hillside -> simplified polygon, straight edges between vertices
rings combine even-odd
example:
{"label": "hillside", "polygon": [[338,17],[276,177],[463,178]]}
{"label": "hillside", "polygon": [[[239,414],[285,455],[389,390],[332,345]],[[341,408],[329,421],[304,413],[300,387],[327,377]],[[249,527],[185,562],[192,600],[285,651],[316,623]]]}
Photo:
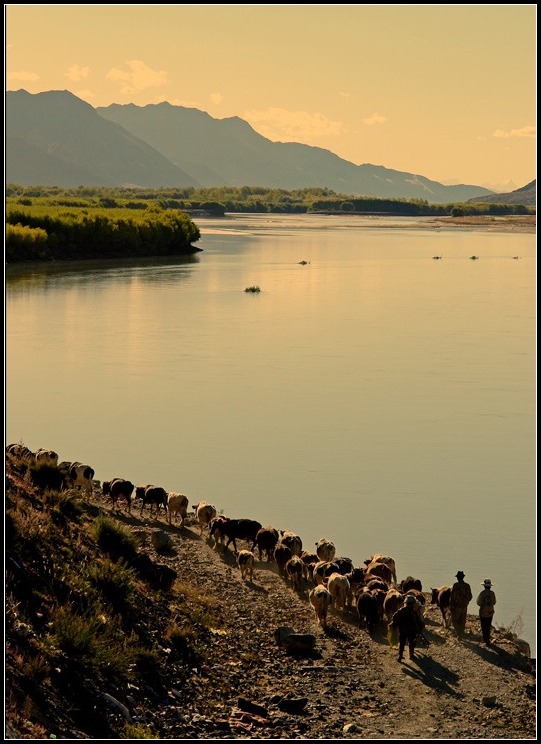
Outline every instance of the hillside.
{"label": "hillside", "polygon": [[[307,600],[308,583],[297,593],[278,575],[275,564],[257,561],[253,581],[242,581],[231,551],[215,550],[190,517],[182,529],[139,509],[113,513],[96,482],[89,504],[74,490],[58,492],[51,488],[59,469],[40,468],[8,455],[6,465],[6,738],[110,738],[215,739],[226,738],[429,739],[535,739],[535,672],[526,645],[508,629],[496,629],[492,648],[481,645],[477,617],[469,616],[463,643],[441,625],[439,610],[427,603],[426,633],[431,645],[419,647],[416,659],[399,664],[386,639],[384,624],[371,636],[358,626],[355,610],[331,611],[328,630],[319,629]],[[290,653],[276,642],[275,631],[282,626],[315,637],[315,649],[305,654]],[[160,547],[157,535],[170,537],[170,545]]]}
{"label": "hillside", "polygon": [[492,194],[482,197],[475,197],[468,200],[469,202],[495,204],[522,204],[528,206],[536,206],[536,178],[533,181],[520,188],[508,193]]}
{"label": "hillside", "polygon": [[130,104],[94,108],[68,91],[51,91],[35,94],[20,90],[7,92],[5,98],[6,182],[22,185],[70,187],[75,186],[132,186],[146,188],[201,186],[245,186],[290,189],[320,187],[355,196],[418,199],[437,204],[457,202],[491,194],[491,190],[473,185],[457,185],[447,186],[419,175],[367,163],[359,165],[344,160],[328,150],[293,142],[273,142],[260,135],[245,121],[237,117],[214,119],[205,112],[166,103],[141,107]]}
{"label": "hillside", "polygon": [[32,95],[23,90],[6,93],[5,131],[6,135],[6,182],[34,185],[79,186],[101,186],[142,185],[153,187],[178,185],[195,186],[198,182],[150,146],[118,125],[104,119],[88,104],[67,91],[53,91],[43,94]]}

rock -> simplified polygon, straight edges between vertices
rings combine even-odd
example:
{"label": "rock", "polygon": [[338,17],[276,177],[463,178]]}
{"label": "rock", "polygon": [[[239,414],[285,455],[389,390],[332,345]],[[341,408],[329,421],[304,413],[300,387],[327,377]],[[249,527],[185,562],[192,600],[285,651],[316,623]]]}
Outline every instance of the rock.
{"label": "rock", "polygon": [[312,634],[303,634],[295,633],[291,628],[285,627],[280,627],[275,632],[275,637],[279,645],[291,653],[308,653],[314,651],[316,643],[316,637]]}
{"label": "rock", "polygon": [[289,627],[286,626],[282,627],[278,627],[275,631],[274,635],[276,641],[278,645],[283,645],[286,638],[290,635],[294,633],[294,630]]}
{"label": "rock", "polygon": [[151,534],[151,539],[152,545],[157,552],[165,552],[171,550],[173,543],[172,539],[169,534],[162,530],[156,529]]}
{"label": "rock", "polygon": [[360,730],[358,726],[354,723],[349,723],[343,726],[343,733],[345,734],[352,733],[356,733]]}
{"label": "rock", "polygon": [[496,696],[484,696],[482,699],[482,703],[487,707],[495,707],[497,702],[497,700]]}
{"label": "rock", "polygon": [[252,713],[263,718],[268,718],[268,713],[267,709],[263,706],[252,702],[242,697],[238,698],[237,706],[240,710]]}
{"label": "rock", "polygon": [[305,697],[301,698],[284,698],[278,702],[278,707],[281,711],[292,714],[299,714],[303,712],[308,702],[308,698]]}

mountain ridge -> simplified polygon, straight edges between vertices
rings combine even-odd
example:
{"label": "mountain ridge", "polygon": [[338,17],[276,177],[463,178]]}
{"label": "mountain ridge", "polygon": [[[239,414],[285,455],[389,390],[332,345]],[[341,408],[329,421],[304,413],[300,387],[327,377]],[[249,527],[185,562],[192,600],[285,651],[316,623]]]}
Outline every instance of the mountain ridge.
{"label": "mountain ridge", "polygon": [[487,203],[510,204],[523,204],[527,206],[536,206],[536,178],[527,184],[510,192],[491,194],[484,197],[474,197],[468,201],[472,203]]}
{"label": "mountain ridge", "polygon": [[[493,194],[489,189],[473,185],[444,185],[421,176],[367,163],[356,165],[325,149],[295,142],[272,142],[254,130],[249,123],[237,116],[216,119],[200,109],[181,107],[165,102],[140,107],[134,104],[113,104],[107,107],[93,107],[67,90],[31,94],[22,89],[6,93],[6,181],[23,185],[86,186],[140,186],[144,188],[157,188],[170,186],[259,186],[282,189],[325,187],[343,194],[381,198],[419,199],[433,203],[461,202]],[[50,183],[52,173],[55,183]]]}

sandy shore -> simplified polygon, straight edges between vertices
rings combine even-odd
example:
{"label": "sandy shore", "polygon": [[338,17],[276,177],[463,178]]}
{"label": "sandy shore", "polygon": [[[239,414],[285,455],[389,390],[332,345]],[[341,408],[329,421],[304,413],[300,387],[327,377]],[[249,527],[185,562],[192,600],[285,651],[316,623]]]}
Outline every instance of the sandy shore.
{"label": "sandy shore", "polygon": [[453,217],[439,217],[419,223],[418,227],[433,228],[450,228],[477,229],[486,231],[503,232],[536,233],[536,215],[508,215],[506,216],[475,216]]}

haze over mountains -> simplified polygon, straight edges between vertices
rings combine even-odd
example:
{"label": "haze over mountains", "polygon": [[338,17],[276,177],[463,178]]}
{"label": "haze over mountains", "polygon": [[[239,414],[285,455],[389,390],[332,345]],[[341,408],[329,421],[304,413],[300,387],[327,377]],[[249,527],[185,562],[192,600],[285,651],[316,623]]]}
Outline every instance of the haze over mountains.
{"label": "haze over mountains", "polygon": [[94,108],[68,91],[51,91],[35,94],[20,90],[6,93],[6,179],[8,183],[67,187],[86,186],[135,186],[150,188],[194,186],[258,186],[291,190],[319,186],[344,194],[385,198],[423,199],[431,203],[463,202],[492,195],[493,191],[474,185],[444,185],[421,176],[370,164],[356,165],[322,148],[296,143],[273,142],[259,134],[245,121],[237,117],[217,119],[197,109],[174,106],[166,102],[144,106],[114,104],[110,106]]}

